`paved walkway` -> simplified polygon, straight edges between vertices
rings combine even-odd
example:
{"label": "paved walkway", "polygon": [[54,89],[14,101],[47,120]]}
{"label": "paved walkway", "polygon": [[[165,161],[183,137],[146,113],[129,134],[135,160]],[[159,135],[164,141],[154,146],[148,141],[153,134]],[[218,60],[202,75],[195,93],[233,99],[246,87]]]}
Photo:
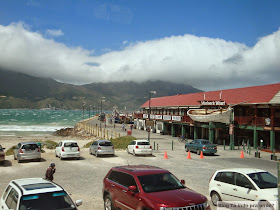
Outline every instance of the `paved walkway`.
{"label": "paved walkway", "polygon": [[[154,133],[150,132],[150,140],[151,144],[156,152],[160,152],[176,150],[181,149],[179,150],[184,150],[184,144],[183,142],[179,142],[177,137],[173,137],[169,135],[163,135],[156,133]],[[227,144],[225,147],[222,145],[218,145],[218,151],[219,155],[229,157],[241,157],[241,153],[243,150],[243,154],[245,158],[256,158],[255,155],[256,150],[254,149],[251,150],[250,154],[244,151],[242,146],[238,147],[236,145],[234,150],[229,150],[229,146]],[[106,130],[108,130],[110,134],[112,132],[111,131],[119,133],[122,136],[127,136],[128,132],[126,131],[130,130],[130,125],[128,124],[125,125],[125,130],[122,129],[122,124],[113,124],[115,123],[110,124],[107,120],[106,126]],[[148,132],[144,130],[136,129],[133,128],[131,131],[131,136],[133,136],[138,139],[148,139]],[[274,161],[271,158],[272,153],[262,151],[258,151],[260,154],[260,159],[265,160]],[[87,122],[87,123],[100,126],[100,122],[97,118],[97,117],[93,119]],[[101,123],[102,130],[103,129],[105,128],[105,123]],[[280,158],[280,154],[276,152],[275,156],[276,155],[278,159]]]}

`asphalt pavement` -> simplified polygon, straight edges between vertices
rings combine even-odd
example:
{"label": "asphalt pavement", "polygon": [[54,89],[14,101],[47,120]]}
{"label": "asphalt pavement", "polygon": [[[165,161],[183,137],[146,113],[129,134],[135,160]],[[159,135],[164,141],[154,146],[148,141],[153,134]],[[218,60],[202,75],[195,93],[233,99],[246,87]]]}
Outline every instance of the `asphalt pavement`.
{"label": "asphalt pavement", "polygon": [[[185,179],[187,187],[206,196],[210,199],[208,193],[208,185],[210,179],[216,170],[227,168],[251,167],[267,170],[277,175],[277,162],[270,160],[270,153],[261,152],[261,158],[254,158],[254,150],[250,155],[244,152],[244,158],[240,158],[241,153],[241,149],[229,150],[229,147],[218,146],[218,151],[216,155],[212,156],[204,155],[203,160],[196,153],[191,153],[191,159],[187,159],[187,153],[184,148],[184,143],[178,141],[177,138],[166,135],[162,135],[154,133],[150,133],[150,137],[151,145],[155,146],[152,156],[134,156],[128,153],[124,150],[117,150],[114,157],[96,157],[89,154],[89,149],[85,148],[81,148],[81,160],[61,160],[55,157],[54,150],[47,150],[46,153],[42,153],[42,162],[36,162],[28,161],[21,163],[17,163],[12,156],[8,156],[5,167],[0,167],[0,175],[1,179],[0,186],[0,193],[2,193],[9,182],[14,179],[33,177],[43,177],[46,169],[51,162],[55,162],[57,170],[54,176],[54,181],[61,185],[70,193],[73,200],[82,199],[84,204],[78,209],[83,210],[87,210],[91,209],[96,210],[103,209],[102,191],[103,179],[112,166],[132,164],[142,164],[158,166],[167,169],[180,179]],[[105,126],[109,133],[113,131],[127,136],[127,131],[123,131],[121,124],[116,124],[115,129],[113,124],[110,124]],[[132,129],[132,136],[141,139],[148,139],[148,134],[145,130]],[[79,144],[89,142],[95,138],[86,140],[84,139],[76,139]],[[95,119],[88,122],[95,125],[100,123]],[[66,137],[61,137],[62,141]],[[213,205],[211,209],[216,209]],[[165,159],[165,153],[168,157]],[[103,123],[101,127],[105,127]]]}

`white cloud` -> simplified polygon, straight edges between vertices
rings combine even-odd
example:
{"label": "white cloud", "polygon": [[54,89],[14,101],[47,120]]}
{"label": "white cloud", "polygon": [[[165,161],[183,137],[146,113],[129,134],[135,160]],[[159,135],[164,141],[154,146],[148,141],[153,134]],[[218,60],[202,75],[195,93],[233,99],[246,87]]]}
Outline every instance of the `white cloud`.
{"label": "white cloud", "polygon": [[60,30],[53,30],[49,29],[46,31],[47,35],[56,37],[61,36],[63,36],[65,34],[61,31],[63,30],[58,29]]}
{"label": "white cloud", "polygon": [[112,51],[99,56],[92,56],[90,51],[80,48],[71,48],[63,44],[45,38],[40,34],[36,32],[32,32],[21,23],[4,26],[0,26],[0,67],[16,71],[27,73],[35,76],[50,77],[60,81],[75,84],[80,84],[96,82],[104,82],[130,80],[140,82],[148,80],[161,80],[187,84],[203,90],[214,90],[266,84],[280,82],[280,61],[279,57],[280,53],[280,30],[268,36],[259,39],[255,46],[250,48],[245,45],[240,43],[226,42],[225,40],[189,35],[168,37],[158,40],[137,42],[120,51]]}

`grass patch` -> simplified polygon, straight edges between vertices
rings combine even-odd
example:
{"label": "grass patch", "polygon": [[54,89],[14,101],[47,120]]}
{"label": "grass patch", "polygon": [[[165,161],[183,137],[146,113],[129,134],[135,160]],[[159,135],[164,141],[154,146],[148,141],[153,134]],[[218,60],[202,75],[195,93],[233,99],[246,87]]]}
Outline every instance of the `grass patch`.
{"label": "grass patch", "polygon": [[5,154],[8,155],[6,156],[13,155],[14,154],[14,150],[16,146],[15,144],[14,146],[13,146],[9,149],[7,150]]}
{"label": "grass patch", "polygon": [[58,143],[55,142],[50,140],[46,140],[48,141],[43,142],[44,147],[48,149],[55,149],[58,144]]}
{"label": "grass patch", "polygon": [[90,146],[94,141],[91,141],[89,142],[82,147],[84,148],[89,148]]}
{"label": "grass patch", "polygon": [[[122,136],[116,139],[110,139],[110,140],[113,144],[116,150],[117,149],[126,149],[127,145],[133,140],[134,140],[138,139],[132,136]],[[89,148],[90,146],[95,140],[93,141],[91,141],[84,145],[83,148]]]}
{"label": "grass patch", "polygon": [[112,142],[116,150],[117,149],[126,149],[127,145],[132,141],[138,139],[132,136],[122,136],[116,139],[111,139]]}

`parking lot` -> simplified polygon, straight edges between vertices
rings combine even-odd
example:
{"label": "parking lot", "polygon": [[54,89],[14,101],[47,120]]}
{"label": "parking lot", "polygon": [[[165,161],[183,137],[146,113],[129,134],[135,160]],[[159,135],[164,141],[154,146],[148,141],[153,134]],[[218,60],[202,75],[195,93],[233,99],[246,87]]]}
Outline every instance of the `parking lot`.
{"label": "parking lot", "polygon": [[[245,158],[240,158],[241,148],[230,151],[227,146],[225,150],[223,146],[218,146],[218,153],[214,156],[206,156],[202,159],[194,153],[191,153],[191,159],[187,159],[187,154],[184,149],[184,143],[177,142],[177,138],[158,134],[151,133],[151,144],[156,146],[152,156],[134,156],[123,150],[116,151],[115,157],[96,157],[89,154],[89,149],[81,148],[81,154],[82,158],[79,160],[61,160],[55,157],[54,150],[48,150],[42,154],[42,162],[31,162],[27,161],[22,163],[17,163],[12,156],[8,156],[4,167],[0,166],[0,175],[1,179],[0,186],[1,195],[6,186],[11,180],[15,179],[31,177],[44,177],[45,170],[51,162],[55,162],[57,170],[54,176],[54,181],[61,185],[70,193],[73,200],[82,199],[84,204],[78,209],[103,209],[102,190],[102,180],[111,167],[121,165],[144,164],[158,166],[169,170],[179,178],[186,180],[186,186],[206,196],[210,199],[208,193],[208,188],[209,180],[216,170],[226,168],[245,167],[260,168],[271,172],[277,175],[277,165],[276,161],[270,161],[270,153],[261,152],[261,158],[255,158],[253,150],[251,155],[245,154]],[[133,129],[132,135],[138,138],[143,138],[147,136],[147,132]],[[82,139],[73,139],[78,141],[81,146],[92,140],[90,139],[84,140]],[[121,125],[118,125],[115,130],[121,133],[121,135],[127,134],[121,129]],[[165,151],[169,159],[164,159]],[[108,129],[115,129],[111,125]],[[60,139],[56,137],[56,142]],[[173,142],[173,151],[172,148],[172,140]],[[66,138],[61,137],[61,140]]]}

